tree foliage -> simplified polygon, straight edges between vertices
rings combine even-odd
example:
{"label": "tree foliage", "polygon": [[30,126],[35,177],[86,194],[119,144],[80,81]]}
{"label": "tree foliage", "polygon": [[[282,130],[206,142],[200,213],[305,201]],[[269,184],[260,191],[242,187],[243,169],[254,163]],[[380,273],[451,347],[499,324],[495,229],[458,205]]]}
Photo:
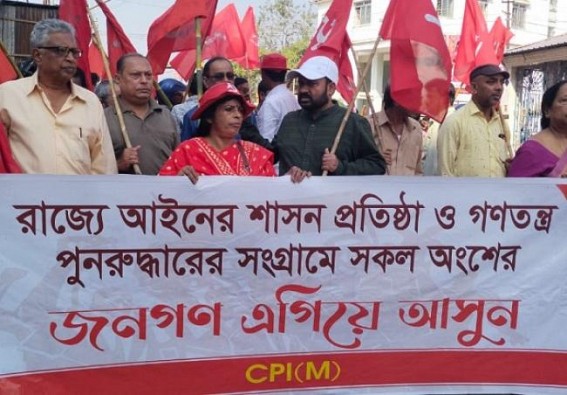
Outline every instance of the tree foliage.
{"label": "tree foliage", "polygon": [[[260,51],[261,55],[274,52],[280,53],[288,58],[288,68],[296,68],[308,45],[317,27],[317,14],[310,1],[300,0],[268,0],[260,6],[257,20]],[[259,70],[245,70],[238,65],[234,65],[236,75],[247,78],[253,91],[252,95],[255,101],[257,97],[255,89],[261,78]]]}
{"label": "tree foliage", "polygon": [[260,48],[265,52],[285,52],[285,50],[295,46],[300,42],[305,42],[305,46],[307,45],[316,28],[317,17],[314,8],[310,2],[289,0],[269,0],[260,6],[258,21],[259,40]]}

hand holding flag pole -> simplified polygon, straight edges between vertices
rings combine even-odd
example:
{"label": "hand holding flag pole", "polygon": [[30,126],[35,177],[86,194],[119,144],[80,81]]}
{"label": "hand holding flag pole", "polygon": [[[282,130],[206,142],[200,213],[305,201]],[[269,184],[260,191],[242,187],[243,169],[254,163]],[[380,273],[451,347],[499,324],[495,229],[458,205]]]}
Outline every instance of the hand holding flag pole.
{"label": "hand holding flag pole", "polygon": [[[132,146],[129,136],[126,129],[125,123],[114,84],[113,77],[111,73],[108,57],[101,40],[97,25],[92,15],[91,11],[87,4],[87,12],[93,34],[93,39],[95,44],[98,48],[102,56],[104,68],[108,77],[109,85],[112,95],[119,123],[126,148],[131,148]],[[136,174],[141,175],[142,173],[138,164],[133,164],[133,167]]]}
{"label": "hand holding flag pole", "polygon": [[[357,85],[356,89],[353,95],[353,99],[349,104],[346,112],[342,120],[338,131],[333,143],[333,145],[330,151],[331,154],[335,154],[339,144],[341,138],[355,103],[355,99],[358,95],[362,87],[365,82],[366,75],[367,75],[377,50],[380,41],[380,37],[378,36],[371,51],[367,64],[365,66],[363,73],[359,77],[359,81]],[[325,170],[322,175],[327,176],[329,172]]]}

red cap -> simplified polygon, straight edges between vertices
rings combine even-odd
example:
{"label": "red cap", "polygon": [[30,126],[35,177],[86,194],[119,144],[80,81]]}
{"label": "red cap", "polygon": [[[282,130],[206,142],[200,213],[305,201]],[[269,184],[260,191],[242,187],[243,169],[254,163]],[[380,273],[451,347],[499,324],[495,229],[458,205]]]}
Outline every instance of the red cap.
{"label": "red cap", "polygon": [[190,118],[193,120],[199,119],[206,110],[212,105],[223,98],[232,97],[239,99],[243,105],[244,111],[244,119],[254,110],[255,106],[253,105],[244,98],[233,84],[226,82],[220,82],[207,89],[199,101],[199,106]]}
{"label": "red cap", "polygon": [[287,58],[280,54],[276,53],[272,53],[263,56],[261,60],[260,69],[284,70],[288,70],[287,63]]}

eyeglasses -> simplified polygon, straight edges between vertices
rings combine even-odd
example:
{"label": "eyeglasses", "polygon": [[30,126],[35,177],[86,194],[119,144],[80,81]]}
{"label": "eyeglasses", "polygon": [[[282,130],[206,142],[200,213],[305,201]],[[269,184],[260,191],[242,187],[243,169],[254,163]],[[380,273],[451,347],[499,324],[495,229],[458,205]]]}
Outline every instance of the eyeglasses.
{"label": "eyeglasses", "polygon": [[232,72],[219,72],[217,73],[216,73],[207,77],[208,78],[215,81],[219,81],[223,80],[234,81],[235,77],[235,74]]}
{"label": "eyeglasses", "polygon": [[52,51],[56,56],[63,57],[67,57],[70,52],[74,58],[79,58],[83,55],[81,49],[62,46],[40,46],[42,47],[38,47],[38,49],[44,49]]}

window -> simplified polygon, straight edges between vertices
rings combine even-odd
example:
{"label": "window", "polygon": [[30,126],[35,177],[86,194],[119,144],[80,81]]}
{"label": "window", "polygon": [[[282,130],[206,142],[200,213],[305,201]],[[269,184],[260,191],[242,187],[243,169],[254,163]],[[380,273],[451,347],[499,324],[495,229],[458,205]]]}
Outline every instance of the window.
{"label": "window", "polygon": [[522,3],[515,2],[513,3],[512,14],[512,20],[511,24],[512,28],[518,28],[522,29],[525,28],[525,20],[527,8],[527,5]]}
{"label": "window", "polygon": [[371,23],[371,6],[372,0],[363,0],[361,1],[356,1],[354,4],[355,11],[357,17],[358,25],[367,25]]}
{"label": "window", "polygon": [[453,15],[453,0],[437,0],[437,11],[439,16],[452,17]]}

